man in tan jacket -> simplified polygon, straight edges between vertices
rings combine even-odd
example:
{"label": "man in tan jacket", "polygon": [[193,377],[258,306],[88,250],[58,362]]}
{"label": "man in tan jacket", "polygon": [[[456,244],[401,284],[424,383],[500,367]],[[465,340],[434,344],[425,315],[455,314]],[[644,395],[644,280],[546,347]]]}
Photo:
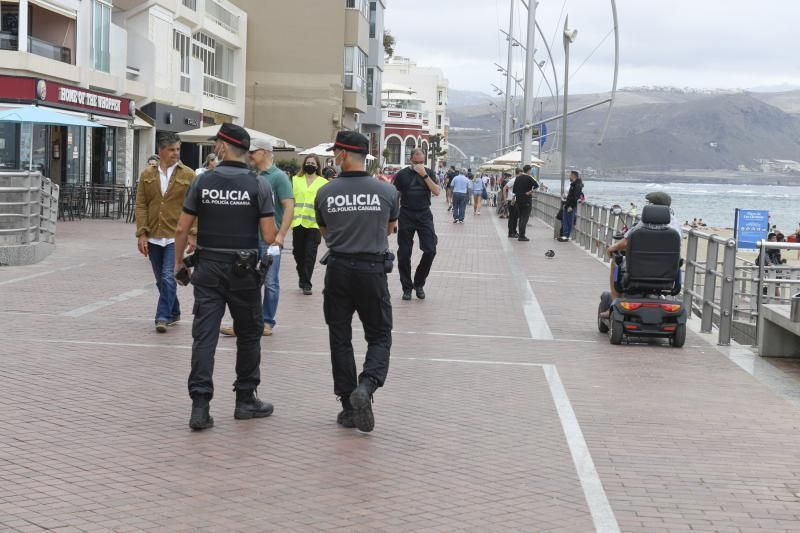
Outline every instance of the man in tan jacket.
{"label": "man in tan jacket", "polygon": [[[156,332],[163,333],[167,331],[167,326],[179,322],[181,313],[177,293],[177,285],[174,277],[176,225],[181,213],[185,194],[195,177],[194,172],[179,161],[180,153],[180,139],[175,133],[161,133],[157,139],[157,148],[160,161],[158,167],[149,167],[142,172],[138,182],[136,200],[136,215],[138,246],[139,252],[150,259],[157,286],[160,294],[155,317]],[[196,228],[193,228],[189,244],[189,250],[194,248]]]}

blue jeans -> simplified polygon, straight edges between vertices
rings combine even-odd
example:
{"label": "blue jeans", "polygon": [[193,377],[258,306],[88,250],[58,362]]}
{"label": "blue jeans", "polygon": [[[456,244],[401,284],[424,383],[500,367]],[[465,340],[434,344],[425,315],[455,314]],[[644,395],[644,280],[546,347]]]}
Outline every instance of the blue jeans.
{"label": "blue jeans", "polygon": [[467,193],[453,193],[453,216],[454,220],[460,221],[464,221],[466,206],[468,201],[468,197]]}
{"label": "blue jeans", "polygon": [[160,293],[155,317],[156,321],[162,320],[170,322],[181,314],[179,302],[177,296],[177,284],[174,277],[175,249],[174,243],[164,247],[150,243],[148,243],[148,254],[156,281],[156,285]]}
{"label": "blue jeans", "polygon": [[566,208],[564,208],[562,219],[562,225],[561,236],[570,237],[573,227],[576,215],[576,211],[568,212]]}
{"label": "blue jeans", "polygon": [[[265,279],[265,288],[263,302],[263,313],[264,323],[273,328],[276,324],[275,319],[279,301],[280,290],[279,275],[281,260],[281,255],[273,256],[273,261]],[[259,252],[261,256],[267,252],[268,246],[263,241],[259,241]]]}

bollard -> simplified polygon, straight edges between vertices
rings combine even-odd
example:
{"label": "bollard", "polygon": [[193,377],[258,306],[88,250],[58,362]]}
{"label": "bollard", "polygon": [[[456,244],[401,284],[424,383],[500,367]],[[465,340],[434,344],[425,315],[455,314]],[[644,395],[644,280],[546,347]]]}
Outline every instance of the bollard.
{"label": "bollard", "polygon": [[791,322],[800,322],[800,293],[797,293],[792,296],[791,302],[790,317]]}

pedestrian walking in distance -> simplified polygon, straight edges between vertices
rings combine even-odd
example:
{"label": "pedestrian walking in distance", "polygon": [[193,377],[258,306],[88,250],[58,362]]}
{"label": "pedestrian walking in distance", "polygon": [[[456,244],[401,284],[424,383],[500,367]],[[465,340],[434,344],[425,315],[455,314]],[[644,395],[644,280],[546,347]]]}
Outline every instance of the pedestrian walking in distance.
{"label": "pedestrian walking in distance", "polygon": [[452,179],[453,195],[453,223],[464,223],[465,212],[468,201],[468,191],[471,185],[471,180],[465,175],[469,172],[465,169]]}
{"label": "pedestrian walking in distance", "polygon": [[[173,274],[173,266],[176,256],[183,257],[184,248],[180,248],[176,253],[175,233],[185,195],[196,176],[194,172],[179,161],[181,141],[175,133],[161,133],[157,139],[158,155],[153,166],[148,165],[139,178],[136,197],[136,217],[138,245],[139,252],[150,260],[159,294],[155,317],[156,332],[165,333],[168,326],[177,323],[181,317],[180,303],[177,294],[177,286]],[[190,229],[188,246],[193,249],[195,245],[196,227]]]}
{"label": "pedestrian walking in distance", "polygon": [[191,369],[188,381],[188,390],[193,403],[189,425],[194,431],[213,427],[213,419],[210,415],[210,402],[214,393],[213,374],[215,353],[220,333],[220,324],[227,305],[233,318],[233,326],[237,334],[236,379],[233,385],[236,396],[234,419],[267,418],[273,411],[273,406],[259,399],[255,391],[260,384],[261,342],[264,324],[262,310],[261,287],[263,283],[263,261],[259,261],[259,227],[264,241],[271,244],[275,241],[277,230],[274,220],[273,194],[269,183],[249,170],[247,163],[250,136],[242,127],[225,123],[214,138],[214,150],[221,161],[216,169],[207,171],[197,178],[187,193],[176,233],[176,245],[180,250],[185,246],[190,226],[198,219],[198,238],[194,273],[184,268],[181,256],[175,258],[174,271],[183,284],[190,278],[193,285],[195,299]]}
{"label": "pedestrian walking in distance", "polygon": [[[411,165],[398,172],[393,183],[400,194],[401,206],[398,224],[398,265],[404,300],[411,300],[412,288],[420,300],[425,298],[424,287],[435,257],[438,240],[435,230],[431,208],[431,195],[439,196],[441,189],[432,170],[425,167],[425,152],[416,148],[411,155]],[[419,238],[419,247],[423,253],[412,280],[411,273],[411,258],[415,233]]]}
{"label": "pedestrian walking in distance", "polygon": [[305,295],[312,295],[312,277],[321,236],[316,220],[314,203],[318,190],[329,181],[322,176],[320,163],[316,156],[307,156],[298,175],[294,176],[292,182],[295,201],[294,217],[292,223],[293,239],[292,243],[295,262],[299,280],[299,287]]}
{"label": "pedestrian walking in distance", "polygon": [[[325,280],[323,311],[328,326],[335,393],[343,404],[336,422],[345,427],[355,427],[364,432],[373,431],[374,419],[371,403],[374,392],[384,385],[387,376],[392,338],[392,308],[387,279],[393,257],[389,252],[388,236],[393,233],[400,210],[398,192],[393,186],[375,179],[365,171],[365,159],[370,150],[367,138],[358,132],[339,132],[333,148],[335,164],[343,168],[337,179],[322,187],[316,198],[317,220],[329,250]],[[358,312],[368,347],[362,372],[358,378],[352,343],[352,316]]]}

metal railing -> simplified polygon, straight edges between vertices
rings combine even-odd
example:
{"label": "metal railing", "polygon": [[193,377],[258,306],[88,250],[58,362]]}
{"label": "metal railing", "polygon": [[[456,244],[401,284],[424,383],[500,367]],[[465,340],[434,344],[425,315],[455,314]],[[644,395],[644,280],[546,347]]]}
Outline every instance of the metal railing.
{"label": "metal railing", "polygon": [[[735,293],[736,243],[735,239],[727,239],[693,229],[688,232],[684,277],[683,298],[685,307],[701,318],[701,332],[711,333],[714,325],[718,325],[719,333],[718,344],[729,345],[732,337],[733,306]],[[699,260],[698,253],[701,242],[705,242],[705,260]],[[721,246],[723,250],[722,261],[719,256]]]}
{"label": "metal railing", "polygon": [[198,10],[197,9],[196,0],[182,0],[182,5],[194,11]]}
{"label": "metal railing", "polygon": [[0,32],[0,50],[18,50],[18,36],[16,33],[6,32]]}
{"label": "metal railing", "polygon": [[206,10],[206,14],[217,24],[234,34],[239,34],[240,18],[218,3],[213,0],[208,0],[205,2]]}
{"label": "metal railing", "polygon": [[204,75],[204,95],[210,97],[230,102],[235,102],[235,95],[236,85],[232,83],[222,79],[208,75]]}
{"label": "metal railing", "polygon": [[58,209],[59,187],[37,172],[0,172],[0,246],[17,246],[43,242],[53,243]]}

